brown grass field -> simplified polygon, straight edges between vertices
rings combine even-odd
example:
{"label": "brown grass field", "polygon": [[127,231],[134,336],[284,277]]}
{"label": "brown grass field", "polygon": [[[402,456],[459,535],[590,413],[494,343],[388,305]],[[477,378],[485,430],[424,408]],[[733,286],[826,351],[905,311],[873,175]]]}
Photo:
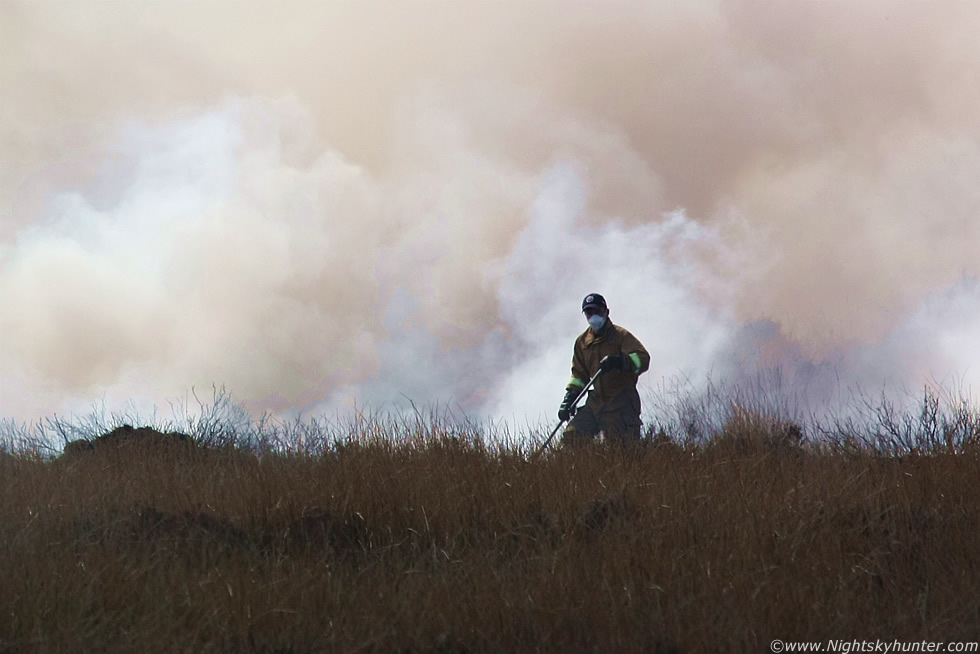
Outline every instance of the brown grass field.
{"label": "brown grass field", "polygon": [[980,451],[961,442],[955,447],[887,454],[859,445],[831,447],[796,444],[769,421],[735,418],[710,443],[682,444],[663,437],[631,452],[597,446],[553,451],[529,461],[527,447],[485,444],[478,436],[419,429],[400,434],[360,433],[316,452],[254,454],[243,449],[124,441],[50,460],[22,450],[0,454],[0,652],[442,652],[766,652],[771,640],[861,639],[975,641],[980,633]]}

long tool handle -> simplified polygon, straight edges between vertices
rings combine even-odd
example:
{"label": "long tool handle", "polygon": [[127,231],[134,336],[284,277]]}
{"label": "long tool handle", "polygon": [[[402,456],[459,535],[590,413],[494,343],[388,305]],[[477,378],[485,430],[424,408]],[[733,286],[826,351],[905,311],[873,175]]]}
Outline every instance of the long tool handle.
{"label": "long tool handle", "polygon": [[[578,403],[585,394],[591,387],[602,372],[602,370],[598,370],[592,377],[579,393],[572,405],[573,409],[577,408]],[[539,449],[535,451],[531,458],[535,458],[541,454],[549,445],[552,440],[565,421],[560,421],[553,430],[549,436]]]}

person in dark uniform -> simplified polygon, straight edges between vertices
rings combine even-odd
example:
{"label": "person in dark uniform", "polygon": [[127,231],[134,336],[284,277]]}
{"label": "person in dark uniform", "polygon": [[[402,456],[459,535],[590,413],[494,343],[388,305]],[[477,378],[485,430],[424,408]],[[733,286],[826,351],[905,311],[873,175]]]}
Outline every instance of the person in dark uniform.
{"label": "person in dark uniform", "polygon": [[[641,403],[636,387],[639,375],[648,370],[650,359],[649,354],[637,338],[624,328],[612,323],[605,299],[599,293],[591,293],[584,298],[581,308],[590,326],[575,340],[571,367],[572,377],[567,386],[565,396],[558,413],[559,420],[569,421],[562,435],[563,445],[592,441],[601,430],[607,441],[623,445],[638,443],[641,437]],[[603,373],[597,378],[584,406],[576,410],[573,405],[576,397],[600,369]]]}

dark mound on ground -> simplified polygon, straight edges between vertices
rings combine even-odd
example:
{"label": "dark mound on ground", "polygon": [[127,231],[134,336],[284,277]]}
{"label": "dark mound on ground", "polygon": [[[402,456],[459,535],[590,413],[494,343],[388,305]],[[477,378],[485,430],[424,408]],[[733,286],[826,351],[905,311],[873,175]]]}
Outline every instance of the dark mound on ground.
{"label": "dark mound on ground", "polygon": [[161,432],[149,427],[143,427],[135,428],[130,425],[123,425],[92,440],[81,439],[72,441],[67,444],[64,451],[64,457],[75,457],[108,450],[117,450],[122,448],[161,451],[170,451],[191,453],[199,449],[197,444],[189,435],[178,432]]}

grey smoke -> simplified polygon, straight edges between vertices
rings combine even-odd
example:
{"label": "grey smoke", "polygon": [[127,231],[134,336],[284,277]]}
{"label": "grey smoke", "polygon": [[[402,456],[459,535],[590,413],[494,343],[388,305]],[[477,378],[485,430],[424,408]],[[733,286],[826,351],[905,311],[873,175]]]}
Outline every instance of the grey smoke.
{"label": "grey smoke", "polygon": [[643,339],[654,356],[648,386],[674,378],[751,377],[774,366],[823,396],[850,385],[950,383],[969,388],[978,375],[977,245],[980,241],[980,129],[977,125],[980,9],[971,3],[867,2],[742,2],[581,4],[401,3],[246,3],[231,14],[226,3],[42,5],[7,1],[0,9],[0,271],[0,415],[26,419],[85,407],[98,398],[156,403],[222,382],[254,412],[316,411],[404,399],[457,403],[468,411],[535,420],[552,414],[567,379],[571,342],[584,325],[577,308],[583,294],[597,290],[609,297],[613,317]]}

